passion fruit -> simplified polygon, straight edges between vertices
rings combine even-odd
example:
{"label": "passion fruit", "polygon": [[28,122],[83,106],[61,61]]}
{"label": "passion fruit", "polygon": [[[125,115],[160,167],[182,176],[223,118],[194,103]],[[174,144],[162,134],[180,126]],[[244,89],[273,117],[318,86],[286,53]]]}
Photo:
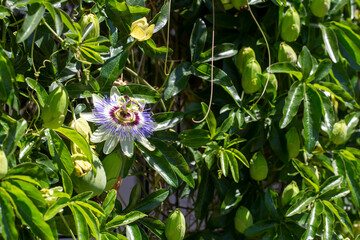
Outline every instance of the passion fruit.
{"label": "passion fruit", "polygon": [[235,65],[236,65],[239,72],[242,73],[246,63],[250,58],[255,58],[255,54],[254,50],[250,47],[242,47],[236,56],[235,61]]}
{"label": "passion fruit", "polygon": [[278,61],[281,62],[289,62],[293,64],[296,64],[297,60],[297,55],[291,46],[290,46],[284,42],[283,41],[280,45],[278,53]]}
{"label": "passion fruit", "polygon": [[255,153],[250,161],[250,174],[251,178],[257,181],[260,181],[265,180],[268,174],[268,166],[267,162],[265,158],[262,154],[261,152],[256,152],[258,153]]}
{"label": "passion fruit", "polygon": [[330,8],[331,4],[331,0],[313,0],[310,7],[312,13],[317,17],[321,18],[325,16],[328,12]]}
{"label": "passion fruit", "polygon": [[96,15],[97,14],[90,13],[82,16],[80,20],[80,24],[82,32],[84,33],[85,29],[88,24],[93,23],[93,27],[85,37],[83,40],[91,39],[92,38],[96,38],[100,36],[100,26],[99,21]]}
{"label": "passion fruit", "polygon": [[4,177],[7,173],[8,171],[8,161],[4,151],[0,150],[0,178]]}
{"label": "passion fruit", "polygon": [[345,143],[347,138],[347,126],[344,120],[338,121],[340,122],[335,123],[333,128],[331,140],[334,144],[339,145]]}
{"label": "passion fruit", "polygon": [[297,157],[299,153],[300,147],[300,139],[297,131],[295,127],[292,127],[285,135],[287,142],[287,148],[290,160],[291,159]]}
{"label": "passion fruit", "polygon": [[246,229],[253,225],[253,218],[251,212],[246,207],[242,206],[241,206],[237,209],[236,214],[234,220],[235,228],[238,232],[243,233],[244,233]]}
{"label": "passion fruit", "polygon": [[241,83],[245,93],[247,94],[251,94],[255,93],[260,90],[261,86],[261,81],[258,76],[257,74],[261,74],[262,73],[260,65],[256,60],[255,58],[250,58],[246,63],[243,72]]}
{"label": "passion fruit", "polygon": [[294,7],[291,7],[286,11],[281,23],[280,32],[281,37],[284,41],[291,42],[296,41],[299,35],[301,30],[301,26],[300,17],[298,13]]}
{"label": "passion fruit", "polygon": [[165,235],[167,239],[168,240],[183,240],[186,232],[186,223],[185,218],[181,211],[178,209],[176,209],[172,211],[172,212],[169,216],[166,222],[165,227]]}
{"label": "passion fruit", "polygon": [[297,183],[294,181],[291,182],[291,183],[286,186],[282,194],[281,198],[281,202],[282,206],[286,206],[299,192],[299,189]]}

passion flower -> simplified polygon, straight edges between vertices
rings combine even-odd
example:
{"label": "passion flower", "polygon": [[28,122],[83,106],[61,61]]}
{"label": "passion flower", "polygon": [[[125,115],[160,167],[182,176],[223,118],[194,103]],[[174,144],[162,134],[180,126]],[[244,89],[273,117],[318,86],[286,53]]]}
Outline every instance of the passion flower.
{"label": "passion flower", "polygon": [[43,126],[46,128],[53,129],[58,128],[63,124],[66,115],[69,102],[69,99],[68,94],[65,88],[61,86],[60,86],[51,92],[47,99],[47,102],[43,108],[41,112],[41,117],[43,121]]}
{"label": "passion flower", "polygon": [[278,61],[281,62],[289,62],[293,64],[296,64],[297,60],[297,55],[291,46],[288,45],[284,42],[283,41],[280,45],[278,53]]}
{"label": "passion flower", "polygon": [[237,55],[236,54],[235,64],[237,67],[240,73],[243,73],[243,70],[247,61],[251,58],[255,58],[255,54],[254,50],[250,47],[242,47]]}
{"label": "passion flower", "polygon": [[286,11],[281,23],[280,33],[281,37],[284,41],[291,42],[296,41],[300,33],[301,28],[300,17],[298,13],[295,8],[291,7]]}
{"label": "passion flower", "polygon": [[244,233],[246,229],[253,225],[253,220],[251,212],[246,207],[242,206],[241,206],[237,209],[236,214],[234,220],[235,228],[238,232],[243,233]]}
{"label": "passion flower", "polygon": [[260,181],[265,180],[268,174],[268,166],[267,162],[265,158],[260,151],[254,154],[254,155],[250,161],[250,177],[257,181]]}
{"label": "passion flower", "polygon": [[183,240],[186,232],[186,222],[184,216],[180,210],[175,208],[169,216],[166,222],[165,229],[165,235],[167,239],[168,240]]}
{"label": "passion flower", "polygon": [[99,21],[96,15],[91,13],[82,16],[80,22],[81,29],[84,34],[85,29],[88,24],[93,23],[93,27],[92,28],[88,33],[83,40],[94,38],[96,38],[100,36],[100,26]]}
{"label": "passion flower", "polygon": [[320,18],[325,16],[329,10],[330,9],[331,1],[332,0],[313,0],[310,7],[312,12],[315,16]]}
{"label": "passion flower", "polygon": [[124,154],[129,157],[133,156],[134,147],[134,140],[138,141],[152,151],[154,148],[146,138],[153,133],[155,123],[151,116],[150,109],[144,109],[145,100],[141,99],[137,99],[126,95],[121,95],[117,87],[112,87],[109,98],[103,98],[93,94],[92,98],[93,100],[94,108],[92,113],[84,113],[80,115],[88,121],[93,122],[100,127],[91,135],[90,141],[97,143],[105,141],[103,152],[107,154],[111,153],[120,141],[121,148]]}
{"label": "passion flower", "polygon": [[334,124],[331,140],[334,144],[338,145],[342,144],[346,141],[347,135],[347,126],[344,120],[342,120]]}
{"label": "passion flower", "polygon": [[155,24],[153,24],[149,25],[145,16],[142,18],[137,20],[133,22],[131,26],[131,30],[130,35],[139,41],[144,41],[150,39],[152,35],[154,30]]}
{"label": "passion flower", "polygon": [[242,76],[241,83],[245,93],[248,94],[252,94],[260,90],[261,86],[261,81],[258,76],[257,74],[262,74],[260,65],[256,60],[255,58],[250,58],[246,63],[243,70],[243,74]]}

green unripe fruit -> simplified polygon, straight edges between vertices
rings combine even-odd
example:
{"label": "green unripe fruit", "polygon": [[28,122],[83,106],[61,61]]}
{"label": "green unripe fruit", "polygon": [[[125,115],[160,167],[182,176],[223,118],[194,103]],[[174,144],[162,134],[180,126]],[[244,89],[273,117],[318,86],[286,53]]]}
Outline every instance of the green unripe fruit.
{"label": "green unripe fruit", "polygon": [[105,191],[110,190],[115,184],[116,183],[120,173],[122,167],[123,161],[121,154],[116,151],[114,151],[109,155],[104,158],[102,162],[106,175],[107,181],[105,189]]}
{"label": "green unripe fruit", "polygon": [[292,127],[286,134],[285,136],[287,141],[287,148],[290,160],[291,159],[297,157],[298,153],[299,155],[300,145],[300,139],[297,131],[295,127]]}
{"label": "green unripe fruit", "polygon": [[4,151],[0,150],[0,178],[4,177],[7,173],[8,171],[8,161]]}
{"label": "green unripe fruit", "polygon": [[68,93],[64,87],[59,86],[54,90],[51,92],[47,99],[47,102],[43,108],[41,112],[41,117],[44,123],[43,122],[43,127],[51,129],[55,129],[61,127],[65,119],[67,112],[69,101]]}
{"label": "green unripe fruit", "polygon": [[347,135],[347,126],[344,120],[342,120],[334,124],[331,140],[334,144],[338,145],[342,144],[346,141]]}
{"label": "green unripe fruit", "polygon": [[293,64],[296,64],[297,60],[297,55],[291,46],[288,45],[284,42],[283,41],[280,45],[278,53],[278,61],[281,62],[289,62]]}
{"label": "green unripe fruit", "polygon": [[243,70],[247,61],[252,58],[255,58],[255,54],[254,50],[250,47],[242,47],[236,56],[235,63],[240,73],[243,73]]}
{"label": "green unripe fruit", "polygon": [[295,181],[293,181],[288,185],[286,186],[282,194],[281,200],[282,206],[286,206],[291,200],[292,199],[299,193],[299,189]]}
{"label": "green unripe fruit", "polygon": [[245,93],[247,94],[251,94],[256,92],[260,90],[261,86],[261,81],[257,75],[262,73],[261,68],[259,64],[256,60],[255,58],[250,58],[246,63],[243,72],[241,83]]}
{"label": "green unripe fruit", "polygon": [[301,28],[300,17],[298,13],[295,8],[291,7],[285,12],[285,14],[282,20],[280,32],[281,37],[284,41],[291,42],[296,41],[300,33]]}
{"label": "green unripe fruit", "polygon": [[82,177],[79,177],[75,176],[75,172],[71,175],[72,183],[73,181],[74,188],[77,193],[80,193],[88,191],[92,191],[94,196],[100,195],[104,190],[106,185],[106,174],[101,162],[97,156],[93,154],[93,164],[96,170],[96,177],[92,168],[90,171],[88,171],[86,175]]}
{"label": "green unripe fruit", "polygon": [[80,24],[82,32],[84,33],[86,27],[89,23],[93,23],[93,27],[83,40],[94,38],[96,38],[100,36],[100,26],[99,21],[96,15],[91,13],[89,14],[83,15],[80,21]]}
{"label": "green unripe fruit", "polygon": [[180,210],[175,208],[169,216],[166,222],[165,229],[165,235],[167,239],[168,240],[180,240],[184,239],[185,234],[186,230],[186,224],[184,216]]}
{"label": "green unripe fruit", "polygon": [[240,8],[246,6],[247,4],[247,0],[231,0],[231,2],[235,9],[236,8],[238,10],[240,10]]}
{"label": "green unripe fruit", "polygon": [[233,6],[231,2],[233,1],[229,0],[221,0],[221,1],[223,5],[225,10],[228,10],[233,8]]}
{"label": "green unripe fruit", "polygon": [[236,214],[234,220],[235,228],[238,232],[243,233],[244,233],[246,229],[253,225],[253,220],[251,212],[245,207],[243,206],[241,206],[237,209]]}
{"label": "green unripe fruit", "polygon": [[258,153],[255,153],[250,161],[250,174],[251,178],[257,181],[260,181],[265,180],[268,174],[268,166],[267,162],[265,158],[262,154],[261,152],[256,152]]}
{"label": "green unripe fruit", "polygon": [[331,4],[331,0],[313,0],[310,7],[313,14],[314,15],[320,18],[325,16],[328,12],[330,8]]}

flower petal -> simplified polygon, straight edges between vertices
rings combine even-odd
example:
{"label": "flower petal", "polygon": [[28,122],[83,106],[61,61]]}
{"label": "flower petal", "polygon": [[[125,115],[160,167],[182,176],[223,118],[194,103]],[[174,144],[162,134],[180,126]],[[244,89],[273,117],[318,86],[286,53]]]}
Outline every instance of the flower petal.
{"label": "flower petal", "polygon": [[131,31],[130,35],[139,41],[143,41],[143,40],[146,36],[146,32],[139,26],[135,26]]}
{"label": "flower petal", "polygon": [[101,104],[102,102],[101,96],[100,98],[98,95],[94,94],[92,94],[93,105],[96,106],[97,104]]}
{"label": "flower petal", "polygon": [[91,142],[95,143],[99,143],[103,141],[105,141],[108,136],[105,131],[106,130],[102,130],[98,129],[96,131],[92,133],[90,140]]}
{"label": "flower petal", "polygon": [[115,148],[118,143],[119,140],[117,136],[113,135],[110,135],[107,139],[104,146],[103,150],[104,154],[110,154]]}
{"label": "flower petal", "polygon": [[96,119],[93,113],[91,112],[87,112],[89,113],[80,113],[80,117],[84,118],[85,120],[90,122],[94,122]]}
{"label": "flower petal", "polygon": [[156,24],[152,24],[145,30],[146,36],[144,39],[141,40],[144,41],[150,39],[152,37],[155,25]]}
{"label": "flower petal", "polygon": [[110,95],[111,97],[116,96],[117,98],[121,97],[121,96],[120,92],[117,87],[113,86],[111,89]]}
{"label": "flower petal", "polygon": [[154,146],[147,140],[148,139],[144,137],[140,137],[138,140],[142,145],[148,149],[148,150],[153,151],[155,150],[155,146]]}
{"label": "flower petal", "polygon": [[120,143],[123,153],[128,157],[132,157],[134,150],[134,142],[133,140],[129,140],[126,138],[125,138],[121,140]]}

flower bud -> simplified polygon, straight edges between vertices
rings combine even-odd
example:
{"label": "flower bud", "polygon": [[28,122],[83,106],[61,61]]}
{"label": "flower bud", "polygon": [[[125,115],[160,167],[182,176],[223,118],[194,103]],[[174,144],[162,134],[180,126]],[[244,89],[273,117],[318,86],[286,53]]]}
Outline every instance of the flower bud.
{"label": "flower bud", "polygon": [[261,68],[259,64],[256,60],[255,58],[250,58],[246,63],[243,72],[241,83],[245,93],[250,94],[254,93],[260,90],[261,86],[261,81],[257,75],[257,74],[261,74]]}
{"label": "flower bud", "polygon": [[75,130],[80,134],[89,142],[91,133],[92,133],[91,129],[88,123],[85,118],[80,117],[80,118],[74,120],[68,125]]}
{"label": "flower bud", "polygon": [[75,174],[75,176],[80,177],[82,177],[86,175],[92,168],[91,164],[90,163],[86,157],[85,155],[81,154],[73,154],[71,157],[74,162]]}
{"label": "flower bud", "polygon": [[146,17],[144,17],[142,18],[137,20],[133,22],[131,26],[131,30],[130,35],[139,41],[144,41],[150,39],[152,35],[154,30],[155,24],[151,24],[150,27],[147,21]]}
{"label": "flower bud", "polygon": [[47,204],[49,206],[56,202],[56,201],[58,198],[58,196],[56,196],[56,193],[61,192],[63,192],[63,188],[59,186],[49,189],[41,189],[42,196]]}
{"label": "flower bud", "polygon": [[100,26],[99,21],[96,15],[91,13],[89,14],[83,15],[80,21],[80,24],[82,32],[84,33],[86,27],[89,23],[93,23],[93,27],[83,40],[94,38],[96,38],[100,36]]}
{"label": "flower bud", "polygon": [[342,144],[346,141],[347,135],[347,126],[344,120],[338,121],[340,122],[335,123],[333,128],[331,140],[334,144],[338,145]]}
{"label": "flower bud", "polygon": [[229,10],[233,8],[233,5],[231,0],[221,0],[222,3],[225,10]]}
{"label": "flower bud", "polygon": [[236,214],[234,220],[235,228],[238,232],[243,233],[244,233],[246,229],[253,225],[253,220],[251,212],[246,207],[242,206],[241,206],[237,209]]}
{"label": "flower bud", "polygon": [[0,150],[0,178],[4,177],[7,173],[8,171],[8,161],[4,151]]}
{"label": "flower bud", "polygon": [[120,173],[122,167],[123,161],[122,157],[120,153],[116,151],[115,151],[105,157],[102,162],[106,175],[107,181],[106,186],[104,191],[110,190],[115,184],[116,183]]}
{"label": "flower bud", "polygon": [[299,189],[295,181],[292,181],[291,183],[286,186],[282,194],[281,200],[282,206],[286,206],[299,192]]}
{"label": "flower bud", "polygon": [[240,10],[242,6],[243,7],[247,5],[247,0],[231,0],[231,2],[235,9],[236,8],[238,10]]}
{"label": "flower bud", "polygon": [[167,239],[168,240],[180,240],[184,239],[185,234],[186,230],[186,224],[184,216],[180,210],[175,208],[169,216],[166,222],[165,229],[165,235]]}
{"label": "flower bud", "polygon": [[64,87],[59,86],[56,89],[51,92],[47,99],[47,102],[43,108],[41,112],[41,117],[44,123],[43,122],[43,127],[51,129],[55,129],[61,127],[65,119],[67,112],[69,101],[68,93]]}
{"label": "flower bud", "polygon": [[268,166],[267,162],[265,158],[262,154],[261,152],[256,152],[258,153],[255,153],[250,161],[250,174],[251,178],[257,181],[260,181],[265,180],[268,174]]}
{"label": "flower bud", "polygon": [[298,13],[295,8],[291,7],[286,11],[281,23],[280,33],[281,37],[284,41],[291,42],[296,41],[300,33],[301,28],[300,17]]}
{"label": "flower bud", "polygon": [[285,136],[287,141],[287,148],[290,160],[291,159],[297,157],[298,153],[299,155],[300,145],[300,139],[297,131],[295,127],[292,127],[286,134]]}
{"label": "flower bud", "polygon": [[329,10],[330,9],[331,1],[332,0],[313,0],[310,7],[312,12],[315,16],[320,18],[325,16]]}
{"label": "flower bud", "polygon": [[289,62],[293,64],[296,64],[297,60],[297,55],[291,46],[288,45],[284,42],[283,41],[280,45],[278,53],[278,61],[281,62]]}
{"label": "flower bud", "polygon": [[238,53],[235,60],[235,64],[237,67],[240,73],[243,73],[243,70],[246,63],[250,58],[255,58],[255,54],[254,50],[250,47],[242,47]]}

